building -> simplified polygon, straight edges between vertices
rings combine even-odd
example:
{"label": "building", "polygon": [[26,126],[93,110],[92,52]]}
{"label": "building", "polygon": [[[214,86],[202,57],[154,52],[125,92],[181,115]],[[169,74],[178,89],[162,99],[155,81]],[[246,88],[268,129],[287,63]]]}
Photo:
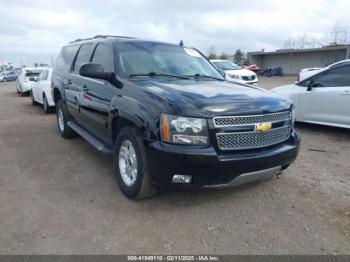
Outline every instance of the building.
{"label": "building", "polygon": [[350,45],[338,45],[336,46],[327,46],[319,48],[307,49],[286,49],[278,50],[274,52],[266,52],[262,51],[256,52],[248,52],[248,59],[251,64],[255,64],[262,68],[282,67],[285,74],[298,74],[302,68],[317,67],[323,67],[338,61],[350,58]]}

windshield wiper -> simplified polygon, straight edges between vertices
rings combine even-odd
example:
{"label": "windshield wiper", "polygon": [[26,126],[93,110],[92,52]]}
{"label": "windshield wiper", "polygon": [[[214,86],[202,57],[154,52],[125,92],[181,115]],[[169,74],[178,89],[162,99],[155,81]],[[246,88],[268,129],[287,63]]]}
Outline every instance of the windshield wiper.
{"label": "windshield wiper", "polygon": [[162,76],[166,77],[170,77],[182,79],[189,79],[189,78],[185,76],[181,76],[169,74],[161,73],[151,72],[147,74],[130,74],[129,77],[147,76],[152,77],[158,77],[156,76],[164,77]]}
{"label": "windshield wiper", "polygon": [[198,79],[199,78],[208,78],[217,80],[222,81],[224,81],[224,79],[219,78],[208,75],[196,74],[192,75],[187,75],[184,77],[193,77]]}

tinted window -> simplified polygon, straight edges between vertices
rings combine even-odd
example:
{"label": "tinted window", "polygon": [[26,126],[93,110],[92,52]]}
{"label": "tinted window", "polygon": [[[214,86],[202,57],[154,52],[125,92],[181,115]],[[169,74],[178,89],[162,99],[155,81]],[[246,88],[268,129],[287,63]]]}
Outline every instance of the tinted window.
{"label": "tinted window", "polygon": [[221,62],[212,62],[216,67],[222,70],[237,70],[241,69],[241,67],[234,63],[227,61],[223,61]]}
{"label": "tinted window", "polygon": [[343,66],[338,68],[329,70],[313,78],[314,86],[323,87],[333,87],[346,86],[350,86],[350,65],[346,65],[348,66]]}
{"label": "tinted window", "polygon": [[78,45],[71,45],[73,46],[69,46],[63,47],[61,51],[56,60],[55,66],[55,70],[66,71],[70,71],[72,63],[75,57],[77,51],[79,47]]}
{"label": "tinted window", "polygon": [[92,44],[85,44],[87,45],[82,45],[80,49],[79,50],[75,63],[73,71],[75,72],[73,73],[78,73],[81,65],[90,61]]}
{"label": "tinted window", "polygon": [[131,43],[121,43],[117,45],[118,55],[117,61],[120,66],[120,73],[126,76],[142,74],[148,74],[154,72],[160,74],[167,74],[183,76],[205,75],[221,79],[223,78],[218,72],[207,60],[207,59],[194,49],[181,47],[181,46],[149,42],[135,42]]}
{"label": "tinted window", "polygon": [[96,63],[101,64],[104,69],[105,72],[113,72],[112,61],[112,55],[107,45],[105,44],[98,44],[97,49],[96,47],[92,61],[94,63]]}
{"label": "tinted window", "polygon": [[38,70],[34,71],[26,71],[25,76],[26,77],[35,77],[39,75],[42,71],[41,70]]}

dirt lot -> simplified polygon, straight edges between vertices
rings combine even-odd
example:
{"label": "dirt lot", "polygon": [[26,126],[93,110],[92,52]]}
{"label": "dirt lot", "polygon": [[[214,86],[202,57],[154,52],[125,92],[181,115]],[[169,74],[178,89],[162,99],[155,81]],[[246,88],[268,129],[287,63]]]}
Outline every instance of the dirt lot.
{"label": "dirt lot", "polygon": [[[81,138],[65,140],[57,134],[55,114],[45,115],[40,107],[32,107],[29,97],[19,97],[15,92],[15,83],[0,83],[0,254],[153,254],[157,253],[192,254],[350,254],[350,130],[311,125],[296,125],[302,137],[301,152],[296,162],[278,179],[227,190],[205,190],[183,193],[164,193],[145,201],[130,201],[121,194],[112,173],[112,158],[99,153]],[[295,81],[294,77],[261,79],[261,86],[268,87]]]}

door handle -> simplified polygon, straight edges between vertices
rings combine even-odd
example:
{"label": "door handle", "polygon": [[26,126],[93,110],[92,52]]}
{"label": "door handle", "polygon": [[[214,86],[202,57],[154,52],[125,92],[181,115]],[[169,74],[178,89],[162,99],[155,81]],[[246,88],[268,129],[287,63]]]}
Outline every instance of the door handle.
{"label": "door handle", "polygon": [[71,85],[72,83],[73,82],[69,79],[67,82],[68,85]]}

